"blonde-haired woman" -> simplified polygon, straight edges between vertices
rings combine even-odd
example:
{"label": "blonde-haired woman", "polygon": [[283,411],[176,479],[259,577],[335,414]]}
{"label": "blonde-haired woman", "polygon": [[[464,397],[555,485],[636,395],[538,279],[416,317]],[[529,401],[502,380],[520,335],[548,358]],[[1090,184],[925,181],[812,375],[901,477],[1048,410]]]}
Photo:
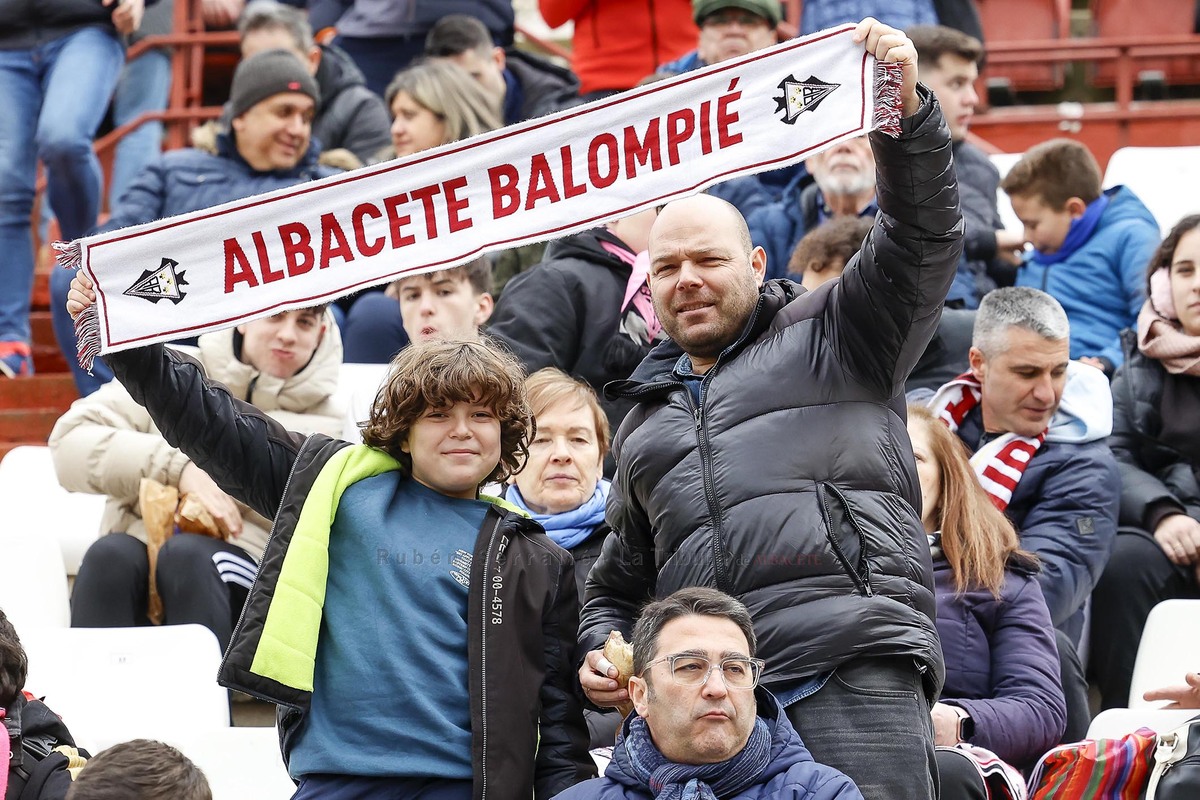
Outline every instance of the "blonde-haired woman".
{"label": "blonde-haired woman", "polygon": [[[1061,685],[1058,653],[1047,606],[1035,576],[1039,567],[1035,556],[1022,550],[1013,525],[994,507],[980,485],[958,438],[925,408],[910,406],[908,423],[922,495],[922,519],[933,555],[938,630],[947,670],[941,699],[932,710],[936,745],[951,746],[964,742],[988,749],[1013,766],[1024,767],[1060,741],[1066,725],[1066,707]],[[962,797],[984,798],[988,795],[973,765],[957,751],[939,750],[937,755],[944,800]]]}
{"label": "blonde-haired woman", "polygon": [[[415,63],[396,74],[385,93],[385,101],[392,117],[391,144],[377,155],[375,162],[388,161],[461,140],[501,127],[498,99],[492,97],[462,68],[445,60]],[[367,291],[355,299],[348,313],[343,337],[346,361],[352,363],[389,363],[395,354],[410,342],[403,328],[398,302],[398,290],[390,287],[383,291]]]}

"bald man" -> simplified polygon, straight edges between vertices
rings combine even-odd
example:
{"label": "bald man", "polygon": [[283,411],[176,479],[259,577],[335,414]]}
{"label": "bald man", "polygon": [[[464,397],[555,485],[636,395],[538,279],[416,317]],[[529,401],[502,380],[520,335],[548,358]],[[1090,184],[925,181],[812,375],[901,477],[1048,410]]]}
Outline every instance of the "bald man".
{"label": "bald man", "polygon": [[[920,492],[905,426],[904,381],[933,334],[962,250],[962,224],[947,127],[933,96],[916,82],[916,50],[900,31],[866,19],[855,34],[877,58],[903,64],[903,123],[900,138],[871,134],[881,216],[839,280],[809,291],[787,280],[764,281],[768,256],[752,244],[744,219],[731,205],[706,195],[668,203],[649,232],[650,285],[657,316],[671,339],[655,348],[629,379],[608,385],[608,395],[636,400],[613,445],[617,466],[606,515],[613,531],[588,579],[579,640],[590,650],[579,671],[588,700],[599,706],[620,705],[629,699],[599,648],[612,628],[629,635],[635,615],[646,601],[694,585],[712,586],[740,598],[752,613],[766,667],[762,683],[777,695],[814,758],[851,776],[866,798],[927,800],[937,795],[930,708],[942,685],[943,667],[935,628],[930,555],[920,518]],[[714,728],[730,722],[716,708],[680,709]]]}

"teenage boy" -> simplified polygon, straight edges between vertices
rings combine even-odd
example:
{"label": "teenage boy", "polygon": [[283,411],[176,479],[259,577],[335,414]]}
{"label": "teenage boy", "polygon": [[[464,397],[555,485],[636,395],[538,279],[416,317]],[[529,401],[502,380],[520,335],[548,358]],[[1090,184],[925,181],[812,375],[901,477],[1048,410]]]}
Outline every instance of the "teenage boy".
{"label": "teenage boy", "polygon": [[[531,421],[520,365],[481,341],[427,341],[401,351],[364,432],[365,447],[319,435],[296,435],[207,379],[196,363],[156,345],[106,356],[117,379],[145,406],[162,432],[227,492],[275,521],[262,566],[220,671],[221,684],[279,704],[279,731],[284,759],[300,786],[295,798],[332,797],[547,798],[596,773],[587,751],[587,730],[571,682],[578,608],[572,561],[532,520],[478,493],[483,483],[503,481],[523,464]],[[95,301],[90,280],[79,274],[73,281],[67,309],[74,317]]]}
{"label": "teenage boy", "polygon": [[1101,192],[1101,173],[1096,160],[1084,146],[1072,140],[1054,139],[1033,147],[1014,165],[1001,183],[1035,250],[1017,274],[1016,285],[1039,289],[1053,296],[1063,306],[1070,324],[1070,358],[1102,368],[1109,377],[1124,360],[1118,335],[1123,329],[1133,327],[1144,301],[1144,269],[1160,240],[1160,228],[1149,210],[1128,187],[1118,186]]}
{"label": "teenage boy", "polygon": [[[389,285],[385,291],[368,293],[356,301],[349,314],[346,333],[346,363],[386,364],[410,342],[476,339],[481,328],[490,318],[494,308],[491,265],[485,256],[468,263],[448,269],[400,279]],[[361,441],[360,424],[368,418],[375,396],[386,373],[384,367],[377,370],[368,369],[360,376],[344,373],[354,384],[349,389],[349,400],[343,438],[353,442]]]}

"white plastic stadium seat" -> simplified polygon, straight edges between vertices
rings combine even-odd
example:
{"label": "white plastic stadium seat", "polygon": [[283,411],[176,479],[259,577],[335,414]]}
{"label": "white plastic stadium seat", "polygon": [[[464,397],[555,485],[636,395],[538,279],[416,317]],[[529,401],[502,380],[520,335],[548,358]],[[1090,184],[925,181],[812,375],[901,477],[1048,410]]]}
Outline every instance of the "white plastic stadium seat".
{"label": "white plastic stadium seat", "polygon": [[49,448],[44,446],[21,446],[13,449],[0,462],[0,507],[5,509],[5,528],[57,539],[60,546],[66,574],[75,575],[86,549],[99,537],[99,527],[106,499],[103,495],[69,492],[62,488],[55,473]]}
{"label": "white plastic stadium seat", "polygon": [[1159,706],[1161,702],[1150,703],[1142,699],[1143,693],[1151,689],[1182,684],[1186,673],[1198,671],[1200,666],[1200,600],[1176,599],[1161,602],[1151,611],[1141,637],[1131,683],[1129,708],[1141,708]]}
{"label": "white plastic stadium seat", "polygon": [[1198,714],[1197,710],[1181,709],[1160,709],[1143,707],[1143,708],[1109,709],[1102,712],[1093,719],[1086,734],[1088,739],[1105,738],[1119,738],[1144,727],[1158,733],[1170,731]]}
{"label": "white plastic stadium seat", "polygon": [[[1013,210],[1009,197],[1002,189],[997,188],[997,206],[1005,230],[1019,232],[1023,231],[1023,225]],[[990,160],[999,172],[1002,181],[1014,164],[1022,158],[1023,153],[1004,153],[989,155]]]}
{"label": "white plastic stadium seat", "polygon": [[1200,212],[1200,201],[1196,197],[1194,188],[1200,181],[1200,146],[1180,146],[1176,147],[1123,147],[1113,153],[1106,168],[1103,185],[1106,189],[1120,184],[1130,187],[1149,209],[1157,221],[1164,236],[1183,216]]}
{"label": "white plastic stadium seat", "polygon": [[205,773],[213,793],[213,800],[288,800],[297,789],[286,772],[280,751],[275,727],[232,727],[214,730],[182,732],[162,740],[179,749]]}
{"label": "white plastic stadium seat", "polygon": [[94,752],[114,743],[136,738],[164,739],[186,732],[209,731],[229,726],[228,693],[215,681],[222,654],[215,636],[201,624],[115,628],[40,630],[21,637],[30,662],[26,689],[38,697],[44,696],[46,704],[60,715],[80,745]]}
{"label": "white plastic stadium seat", "polygon": [[67,579],[58,542],[36,530],[8,526],[7,519],[0,533],[0,560],[5,564],[4,576],[0,580],[0,608],[10,620],[22,639],[41,630],[66,628],[69,624],[69,600]]}

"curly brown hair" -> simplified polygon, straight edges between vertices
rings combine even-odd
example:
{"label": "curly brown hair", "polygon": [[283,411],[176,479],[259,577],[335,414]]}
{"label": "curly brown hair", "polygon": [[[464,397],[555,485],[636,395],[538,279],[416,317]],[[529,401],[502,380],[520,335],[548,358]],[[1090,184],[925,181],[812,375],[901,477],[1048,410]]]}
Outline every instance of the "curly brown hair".
{"label": "curly brown hair", "polygon": [[430,408],[446,408],[458,403],[477,403],[490,407],[500,420],[500,461],[483,483],[502,482],[522,468],[528,456],[528,441],[535,428],[524,384],[524,369],[519,361],[501,347],[484,337],[476,341],[432,341],[412,343],[401,351],[392,362],[391,374],[377,395],[369,419],[363,426],[363,443],[384,451],[398,460],[409,473],[412,469],[411,456],[401,449],[416,421]]}

